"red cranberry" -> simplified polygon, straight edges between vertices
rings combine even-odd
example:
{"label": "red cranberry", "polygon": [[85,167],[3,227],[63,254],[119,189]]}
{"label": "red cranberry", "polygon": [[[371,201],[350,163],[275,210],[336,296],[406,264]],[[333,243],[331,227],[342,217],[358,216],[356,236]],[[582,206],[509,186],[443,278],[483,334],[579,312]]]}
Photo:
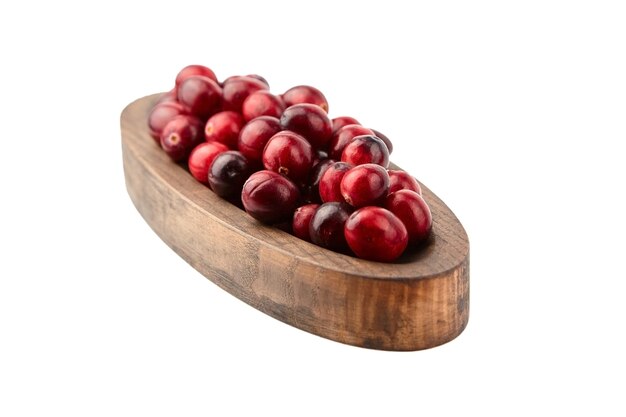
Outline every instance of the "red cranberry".
{"label": "red cranberry", "polygon": [[246,212],[256,219],[264,223],[276,223],[291,219],[299,198],[299,190],[289,179],[273,171],[263,170],[252,174],[243,186],[242,195],[242,201]]}
{"label": "red cranberry", "polygon": [[209,68],[205,66],[199,65],[190,65],[185,67],[177,74],[175,84],[178,87],[183,81],[192,76],[203,76],[207,77],[211,79],[217,83],[218,80],[214,72]]}
{"label": "red cranberry", "polygon": [[270,87],[268,81],[263,77],[261,75],[255,74],[250,74],[245,77],[253,78],[258,80],[265,84],[268,90]]}
{"label": "red cranberry", "polygon": [[251,171],[250,165],[247,159],[239,151],[226,151],[216,156],[210,167],[208,178],[209,185],[214,192],[221,197],[228,199],[235,197],[239,198],[244,184],[250,175]]}
{"label": "red cranberry", "polygon": [[263,163],[266,169],[279,173],[288,177],[294,181],[299,182],[307,178],[312,166],[313,155],[313,151],[310,144],[301,136],[293,132],[287,131],[282,131],[273,136],[267,143],[263,152]]}
{"label": "red cranberry", "polygon": [[213,80],[205,76],[190,76],[183,81],[178,87],[177,94],[179,102],[188,108],[191,113],[197,117],[203,119],[207,118],[218,110],[220,105],[222,91],[218,84]]}
{"label": "red cranberry", "polygon": [[170,121],[163,129],[161,136],[161,146],[170,157],[175,161],[180,161],[186,158],[195,146],[202,142],[202,125],[200,121],[192,116],[180,115]]}
{"label": "red cranberry", "polygon": [[243,103],[249,95],[256,91],[263,90],[267,90],[267,87],[264,83],[257,79],[248,77],[237,77],[225,81],[223,88],[223,109],[234,111],[241,113]]}
{"label": "red cranberry", "polygon": [[239,134],[245,122],[240,114],[232,111],[221,111],[210,117],[207,122],[204,130],[206,141],[215,141],[223,143],[231,149],[237,149],[238,140]]}
{"label": "red cranberry", "polygon": [[167,102],[177,102],[177,96],[176,87],[168,92],[161,95],[155,105]]}
{"label": "red cranberry", "polygon": [[298,207],[294,213],[292,224],[292,231],[295,236],[299,238],[310,242],[312,240],[310,238],[309,227],[311,220],[316,211],[320,204],[308,204]]}
{"label": "red cranberry", "polygon": [[390,262],[398,258],[406,249],[408,242],[408,235],[404,224],[390,211],[380,207],[368,206],[355,211],[346,221],[344,230],[347,243],[352,250],[359,258],[383,262]]}
{"label": "red cranberry", "polygon": [[297,104],[308,103],[319,106],[321,108],[327,113],[329,109],[328,103],[325,97],[321,92],[321,91],[314,87],[306,85],[299,85],[291,88],[284,93],[282,97],[287,107]]}
{"label": "red cranberry", "polygon": [[345,126],[354,124],[355,125],[360,125],[360,124],[355,118],[347,116],[342,116],[332,119],[332,125],[333,135],[341,128]]}
{"label": "red cranberry", "polygon": [[211,165],[216,156],[223,152],[228,151],[228,147],[222,143],[218,142],[203,142],[195,147],[189,156],[188,163],[189,170],[193,177],[204,184],[208,184],[208,172]]}
{"label": "red cranberry", "polygon": [[311,104],[296,104],[286,109],[283,113],[280,119],[281,125],[284,130],[291,130],[305,137],[315,149],[324,149],[330,140],[332,135],[332,127],[331,122],[326,113],[318,106]]}
{"label": "red cranberry", "polygon": [[322,201],[320,197],[319,190],[319,183],[322,176],[325,172],[327,168],[335,162],[335,161],[328,159],[323,159],[313,164],[313,168],[311,170],[308,181],[302,186],[302,194],[304,202],[313,203],[321,203]]}
{"label": "red cranberry", "polygon": [[346,221],[349,217],[352,210],[347,204],[338,202],[329,202],[321,205],[314,214],[310,222],[309,229],[310,238],[313,243],[322,247],[339,252],[348,253],[349,251],[344,232],[344,228]]}
{"label": "red cranberry", "polygon": [[419,184],[415,178],[406,172],[401,170],[388,170],[390,180],[389,193],[405,189],[413,191],[421,195],[422,193],[421,188]]}
{"label": "red cranberry", "polygon": [[177,116],[189,114],[188,113],[184,106],[177,102],[163,102],[154,106],[149,115],[148,120],[148,125],[151,135],[156,141],[160,143],[161,134],[166,124]]}
{"label": "red cranberry", "polygon": [[254,162],[261,162],[263,151],[269,139],[281,130],[279,119],[269,116],[262,116],[248,122],[241,130],[238,140],[238,148],[240,152],[250,160]]}
{"label": "red cranberry", "polygon": [[346,125],[338,130],[334,133],[330,143],[329,154],[330,158],[338,160],[340,159],[344,148],[349,143],[356,137],[362,135],[374,135],[373,131],[360,125]]}
{"label": "red cranberry", "polygon": [[425,240],[430,233],[432,226],[432,216],[429,207],[425,201],[420,195],[413,191],[407,190],[400,190],[389,195],[386,200],[385,207],[399,218],[407,229],[408,235],[409,243],[416,244]]}
{"label": "red cranberry", "polygon": [[368,135],[356,136],[349,144],[347,144],[342,153],[341,160],[355,165],[368,164],[370,163],[377,164],[385,168],[387,168],[389,164],[389,153],[387,148],[383,141],[374,136]]}
{"label": "red cranberry", "polygon": [[341,180],[340,187],[341,194],[347,203],[357,208],[372,205],[379,205],[383,203],[388,194],[389,186],[389,177],[387,171],[379,165],[375,164],[364,164],[355,167],[346,172]]}
{"label": "red cranberry", "polygon": [[242,105],[242,113],[246,121],[249,121],[257,117],[266,115],[267,116],[280,117],[285,108],[284,103],[281,98],[272,94],[266,90],[259,90],[249,95],[244,101]]}
{"label": "red cranberry", "polygon": [[390,139],[385,135],[379,131],[372,129],[371,130],[373,131],[374,135],[380,139],[384,142],[388,149],[390,155],[393,151],[393,145]]}
{"label": "red cranberry", "polygon": [[326,168],[324,173],[322,174],[318,185],[320,198],[324,202],[345,202],[344,198],[341,193],[340,185],[343,177],[353,166],[343,162],[335,162]]}

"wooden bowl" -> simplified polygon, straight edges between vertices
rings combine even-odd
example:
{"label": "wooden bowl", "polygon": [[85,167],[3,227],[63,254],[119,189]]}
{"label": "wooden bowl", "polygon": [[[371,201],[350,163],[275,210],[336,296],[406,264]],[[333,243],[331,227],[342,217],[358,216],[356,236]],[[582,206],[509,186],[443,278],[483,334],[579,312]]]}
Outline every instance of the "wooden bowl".
{"label": "wooden bowl", "polygon": [[223,200],[197,181],[180,165],[173,163],[148,134],[147,116],[159,94],[139,99],[126,107],[121,116],[123,160],[127,190],[138,211],[162,240],[191,265],[210,280],[233,295],[261,311],[288,324],[317,335],[344,343],[368,348],[388,350],[420,350],[446,343],[460,334],[467,324],[469,308],[469,248],[467,236],[460,222],[445,204],[426,187],[422,186],[424,198],[430,206],[434,220],[432,237],[428,243],[416,250],[409,250],[395,263],[388,264],[362,260],[330,251],[301,240],[276,228],[263,225],[238,208]]}

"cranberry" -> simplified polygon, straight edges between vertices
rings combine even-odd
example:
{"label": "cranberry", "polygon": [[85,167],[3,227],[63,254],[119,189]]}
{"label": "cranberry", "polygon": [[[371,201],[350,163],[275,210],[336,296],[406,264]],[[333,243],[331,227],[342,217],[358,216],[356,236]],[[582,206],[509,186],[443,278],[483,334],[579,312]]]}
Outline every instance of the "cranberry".
{"label": "cranberry", "polygon": [[299,190],[289,179],[273,171],[263,170],[252,174],[243,186],[242,195],[242,201],[246,212],[256,219],[264,223],[276,223],[290,219],[296,207],[299,197]]}
{"label": "cranberry", "polygon": [[263,151],[269,139],[281,130],[279,119],[269,116],[262,116],[248,122],[241,130],[238,140],[238,148],[240,152],[250,160],[254,162],[261,162]]}
{"label": "cranberry", "polygon": [[177,102],[170,101],[172,102],[162,102],[154,106],[149,115],[148,120],[148,125],[151,135],[156,141],[160,143],[160,136],[166,124],[177,116],[189,114],[188,113],[184,106]]}
{"label": "cranberry", "polygon": [[321,91],[314,87],[306,85],[300,85],[291,88],[284,93],[282,97],[287,107],[297,104],[308,103],[319,106],[321,108],[327,113],[329,108],[328,103],[325,97],[321,92]]}
{"label": "cranberry", "polygon": [[282,131],[273,136],[268,142],[265,147],[262,158],[265,168],[272,171],[277,172],[288,177],[296,182],[306,179],[312,166],[313,155],[313,151],[310,144],[301,136],[296,133],[289,131]]}
{"label": "cranberry", "polygon": [[173,89],[163,94],[162,94],[157,101],[158,102],[154,105],[168,102],[177,102],[177,95],[176,88]]}
{"label": "cranberry", "polygon": [[324,202],[345,202],[344,198],[341,193],[340,185],[343,177],[354,166],[343,162],[335,162],[326,168],[324,173],[321,175],[318,186],[320,198]]}
{"label": "cranberry", "polygon": [[255,74],[250,74],[245,77],[253,78],[258,80],[265,84],[268,90],[270,87],[268,81],[263,77],[261,75]]}
{"label": "cranberry", "polygon": [[189,170],[193,177],[204,184],[208,184],[208,172],[211,165],[216,156],[223,152],[228,151],[228,147],[222,143],[218,142],[203,142],[195,147],[189,156],[188,163]]}
{"label": "cranberry", "polygon": [[241,113],[243,103],[249,95],[256,91],[263,90],[267,90],[267,87],[264,83],[257,79],[249,77],[236,77],[225,81],[223,88],[223,109],[234,111]]}
{"label": "cranberry", "polygon": [[180,161],[186,158],[190,153],[193,148],[202,142],[202,125],[200,121],[192,116],[184,115],[179,115],[170,121],[163,129],[161,136],[161,146],[170,157],[175,161]]}
{"label": "cranberry", "polygon": [[208,181],[211,188],[215,193],[221,197],[226,198],[240,197],[243,185],[250,175],[252,171],[248,161],[239,151],[226,151],[216,156],[210,167],[208,175]]}
{"label": "cranberry", "polygon": [[355,207],[362,207],[372,205],[379,205],[383,203],[388,194],[389,186],[389,177],[387,171],[379,165],[375,164],[364,164],[355,167],[347,171],[341,180],[340,187],[341,194],[347,203]]}
{"label": "cranberry", "polygon": [[389,164],[389,153],[387,148],[383,141],[375,136],[368,135],[356,136],[349,144],[347,144],[342,153],[341,160],[356,165],[358,165],[371,163],[380,165],[385,168],[387,168]]}
{"label": "cranberry", "polygon": [[368,206],[355,211],[346,221],[344,230],[347,243],[354,253],[360,258],[383,262],[390,262],[398,258],[403,252],[407,246],[408,242],[407,230],[402,222],[390,211],[380,207]]}
{"label": "cranberry", "polygon": [[242,105],[242,113],[246,121],[249,121],[257,117],[267,115],[267,116],[280,117],[285,108],[284,103],[281,98],[272,94],[266,90],[259,90],[249,95],[244,101]]}
{"label": "cranberry", "polygon": [[328,159],[328,153],[325,151],[320,149],[316,149],[318,150],[315,150],[313,162],[314,165],[319,162],[324,160]]}
{"label": "cranberry", "polygon": [[374,135],[380,139],[384,142],[388,149],[390,155],[393,151],[393,145],[390,139],[385,135],[379,131],[372,129],[371,130],[373,131]]}
{"label": "cranberry", "polygon": [[329,156],[333,159],[339,160],[346,145],[352,141],[356,137],[362,135],[374,135],[373,131],[360,125],[346,125],[338,130],[334,133],[330,143]]}
{"label": "cranberry", "polygon": [[323,204],[318,208],[310,221],[309,230],[310,237],[312,242],[319,246],[339,252],[348,253],[349,250],[344,233],[344,228],[346,221],[350,216],[352,209],[347,204],[338,202],[330,202]]}
{"label": "cranberry", "polygon": [[360,124],[355,118],[347,116],[341,116],[333,119],[332,120],[332,126],[333,134],[334,134],[341,128],[348,125],[360,125]]}
{"label": "cranberry", "polygon": [[406,172],[401,170],[388,170],[390,180],[389,193],[405,189],[413,191],[421,195],[422,193],[421,188],[419,184],[415,178]]}
{"label": "cranberry", "polygon": [[322,201],[319,194],[319,182],[326,169],[336,161],[328,159],[323,159],[316,163],[314,162],[307,182],[301,186],[303,201],[310,203],[321,203]]}
{"label": "cranberry", "polygon": [[177,92],[178,101],[189,109],[190,113],[201,119],[205,119],[214,113],[219,109],[222,91],[218,84],[210,78],[203,76],[190,76],[183,81],[179,86]]}
{"label": "cranberry", "polygon": [[245,122],[240,114],[232,111],[221,111],[210,117],[207,122],[204,130],[206,141],[215,141],[223,143],[231,149],[237,149],[238,140],[239,134]]}
{"label": "cranberry", "polygon": [[175,84],[178,87],[183,81],[192,76],[203,76],[207,77],[211,79],[217,83],[218,80],[214,72],[209,68],[205,66],[199,65],[190,65],[185,67],[177,74]]}
{"label": "cranberry", "polygon": [[299,238],[310,242],[311,240],[309,230],[309,225],[312,218],[320,204],[308,204],[298,207],[294,213],[292,224],[292,231],[295,236]]}
{"label": "cranberry", "polygon": [[429,236],[432,226],[432,217],[431,212],[426,202],[420,195],[413,191],[409,190],[400,190],[389,195],[386,200],[385,207],[399,218],[407,229],[408,235],[409,243],[414,244],[424,241]]}
{"label": "cranberry", "polygon": [[332,127],[331,122],[326,113],[318,106],[311,104],[296,104],[286,109],[283,113],[280,119],[281,125],[284,130],[291,130],[305,137],[315,149],[324,149],[331,138],[332,134]]}

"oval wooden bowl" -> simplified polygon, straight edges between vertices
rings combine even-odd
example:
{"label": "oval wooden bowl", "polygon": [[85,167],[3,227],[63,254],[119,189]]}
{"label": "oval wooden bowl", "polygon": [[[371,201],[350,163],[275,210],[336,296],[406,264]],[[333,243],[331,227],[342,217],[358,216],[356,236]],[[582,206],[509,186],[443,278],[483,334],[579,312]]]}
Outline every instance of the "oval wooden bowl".
{"label": "oval wooden bowl", "polygon": [[418,250],[409,251],[397,263],[389,264],[366,261],[333,252],[303,241],[276,228],[263,225],[238,208],[221,199],[197,181],[180,165],[173,163],[149,135],[146,119],[159,94],[139,99],[126,107],[121,116],[123,160],[127,190],[136,208],[160,238],[193,267],[223,289],[261,311],[288,324],[317,335],[344,343],[369,348],[388,350],[420,350],[446,343],[460,334],[467,324],[469,308],[469,248],[467,236],[460,222],[445,204],[424,185],[423,194],[431,208],[434,222],[431,241]]}

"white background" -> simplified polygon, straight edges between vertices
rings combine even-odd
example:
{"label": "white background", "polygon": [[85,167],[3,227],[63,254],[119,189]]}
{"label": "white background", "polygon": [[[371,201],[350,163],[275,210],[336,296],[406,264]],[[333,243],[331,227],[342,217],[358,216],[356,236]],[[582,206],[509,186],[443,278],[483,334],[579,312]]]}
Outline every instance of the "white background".
{"label": "white background", "polygon": [[[115,6],[86,2],[4,2],[0,9],[0,195],[0,416],[175,416],[278,415],[282,416],[435,415],[625,415],[624,318],[625,176],[623,144],[626,138],[626,14],[622,1],[538,1],[410,2],[361,2],[352,5],[336,2],[185,2]],[[471,240],[471,311],[468,329],[453,342],[427,351],[408,353],[377,352],[338,344],[287,326],[249,307],[212,284],[175,255],[146,225],[126,195],[121,159],[119,114],[126,104],[142,96],[169,89],[178,70],[189,63],[207,64],[221,77],[258,72],[267,78],[276,94],[295,84],[313,84],[327,94],[332,116],[348,114],[392,137],[396,150],[391,159],[418,177],[446,201],[463,223]]]}

